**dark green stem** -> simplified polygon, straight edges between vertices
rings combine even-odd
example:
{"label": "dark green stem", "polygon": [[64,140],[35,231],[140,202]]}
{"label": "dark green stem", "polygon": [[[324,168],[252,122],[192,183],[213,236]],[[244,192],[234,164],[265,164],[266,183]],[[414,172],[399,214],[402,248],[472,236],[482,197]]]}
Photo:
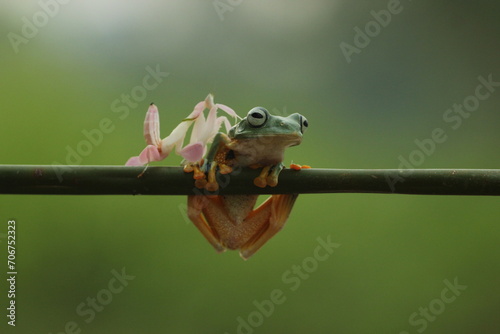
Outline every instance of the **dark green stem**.
{"label": "dark green stem", "polygon": [[[261,170],[241,169],[227,175],[219,175],[220,188],[217,194],[260,194],[293,193],[384,193],[434,195],[500,195],[500,170],[484,169],[420,169],[408,170],[386,169],[306,169],[299,171],[287,169],[282,171],[279,177],[279,184],[275,187],[259,188],[253,185],[253,180]],[[144,167],[102,166],[0,165],[0,194],[48,194],[99,195],[179,195],[208,194],[203,190],[196,189],[191,174],[184,173],[181,167],[148,167],[143,174]]]}

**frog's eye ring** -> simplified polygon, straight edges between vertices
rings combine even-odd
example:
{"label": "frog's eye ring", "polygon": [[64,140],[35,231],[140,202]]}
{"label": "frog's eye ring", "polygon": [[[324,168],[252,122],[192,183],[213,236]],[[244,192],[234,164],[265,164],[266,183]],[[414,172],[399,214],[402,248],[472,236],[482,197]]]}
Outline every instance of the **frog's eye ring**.
{"label": "frog's eye ring", "polygon": [[252,109],[248,112],[247,119],[248,123],[253,127],[259,127],[263,126],[266,122],[268,118],[268,113],[265,109],[260,107],[257,107]]}
{"label": "frog's eye ring", "polygon": [[301,132],[304,133],[308,127],[308,120],[303,116],[301,116]]}

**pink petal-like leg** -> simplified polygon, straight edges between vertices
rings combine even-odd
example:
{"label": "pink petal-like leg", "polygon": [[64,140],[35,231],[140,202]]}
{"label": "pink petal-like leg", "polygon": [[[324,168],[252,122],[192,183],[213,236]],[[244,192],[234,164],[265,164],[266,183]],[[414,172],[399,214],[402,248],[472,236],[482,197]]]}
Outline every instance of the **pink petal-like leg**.
{"label": "pink petal-like leg", "polygon": [[199,142],[191,144],[190,144],[184,147],[180,152],[181,156],[189,162],[195,162],[200,161],[203,156],[205,149],[203,143]]}
{"label": "pink petal-like leg", "polygon": [[126,166],[139,166],[144,165],[152,161],[159,161],[163,159],[167,156],[169,152],[160,152],[161,141],[160,137],[159,126],[159,116],[157,107],[153,104],[151,104],[147,111],[144,123],[144,137],[148,145],[140,154],[139,156],[132,157],[126,162]]}
{"label": "pink petal-like leg", "polygon": [[126,166],[141,166],[144,164],[141,164],[141,163],[138,156],[136,156],[128,159],[125,165]]}
{"label": "pink petal-like leg", "polygon": [[139,156],[133,157],[128,160],[126,164],[126,166],[141,166],[153,161],[161,161],[169,155],[160,153],[157,147],[153,145],[148,145],[140,154]]}
{"label": "pink petal-like leg", "polygon": [[159,126],[160,122],[159,119],[159,115],[157,107],[153,104],[151,104],[147,111],[144,123],[144,137],[148,145],[153,145],[159,147],[161,142]]}
{"label": "pink petal-like leg", "polygon": [[237,119],[240,118],[233,109],[225,105],[221,104],[216,104],[217,108],[218,108],[224,111],[229,115],[232,117]]}

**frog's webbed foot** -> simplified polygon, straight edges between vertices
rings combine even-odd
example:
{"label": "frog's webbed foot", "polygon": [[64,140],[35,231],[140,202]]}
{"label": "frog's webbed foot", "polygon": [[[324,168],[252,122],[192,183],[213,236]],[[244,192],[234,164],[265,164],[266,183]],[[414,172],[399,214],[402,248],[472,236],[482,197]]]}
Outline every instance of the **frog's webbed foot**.
{"label": "frog's webbed foot", "polygon": [[218,190],[219,186],[216,178],[216,174],[217,170],[218,170],[220,174],[228,174],[232,172],[233,171],[232,167],[228,165],[223,163],[219,163],[215,161],[212,161],[211,163],[207,165],[207,182],[204,184],[197,185],[198,188],[203,188],[203,187],[208,191],[213,192]]}
{"label": "frog's webbed foot", "polygon": [[207,182],[205,173],[203,167],[204,169],[203,161],[201,162],[202,166],[200,166],[200,163],[187,163],[184,167],[184,172],[189,173],[193,173],[193,178],[195,181],[195,186],[198,188],[204,188]]}
{"label": "frog's webbed foot", "polygon": [[267,185],[273,187],[275,187],[278,183],[278,179],[279,173],[283,170],[284,166],[282,163],[278,163],[280,164],[266,166],[264,167],[259,175],[259,176],[254,179],[254,185],[255,185],[261,188],[265,188]]}
{"label": "frog's webbed foot", "polygon": [[205,178],[205,175],[201,169],[200,164],[198,163],[191,163],[191,162],[184,165],[184,172],[189,173],[193,173],[193,178],[196,180]]}
{"label": "frog's webbed foot", "polygon": [[199,163],[190,163],[184,166],[184,171],[188,173],[193,172],[193,177],[195,180],[195,186],[200,189],[205,189],[211,192],[217,191],[220,188],[216,179],[216,175],[217,169],[220,174],[228,174],[232,172],[233,168],[226,164],[222,163],[218,163],[215,161],[211,162],[205,162],[201,167]]}

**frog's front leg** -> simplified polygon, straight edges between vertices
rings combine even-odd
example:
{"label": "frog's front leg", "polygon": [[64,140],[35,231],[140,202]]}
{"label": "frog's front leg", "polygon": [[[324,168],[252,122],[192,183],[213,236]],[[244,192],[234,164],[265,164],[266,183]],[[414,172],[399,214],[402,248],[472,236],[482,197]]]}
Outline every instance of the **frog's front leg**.
{"label": "frog's front leg", "polygon": [[226,145],[232,141],[225,133],[218,133],[214,138],[212,145],[202,166],[196,164],[189,166],[184,170],[188,172],[194,171],[195,186],[200,189],[204,188],[212,192],[218,190],[218,184],[216,180],[216,172],[218,168],[221,174],[228,174],[233,170],[227,163],[227,154],[230,150]]}
{"label": "frog's front leg", "polygon": [[268,185],[272,187],[275,187],[278,183],[278,177],[280,172],[284,169],[284,165],[282,163],[278,163],[280,164],[266,166],[264,167],[259,175],[259,176],[254,179],[254,185],[258,186],[259,187],[264,188]]}

